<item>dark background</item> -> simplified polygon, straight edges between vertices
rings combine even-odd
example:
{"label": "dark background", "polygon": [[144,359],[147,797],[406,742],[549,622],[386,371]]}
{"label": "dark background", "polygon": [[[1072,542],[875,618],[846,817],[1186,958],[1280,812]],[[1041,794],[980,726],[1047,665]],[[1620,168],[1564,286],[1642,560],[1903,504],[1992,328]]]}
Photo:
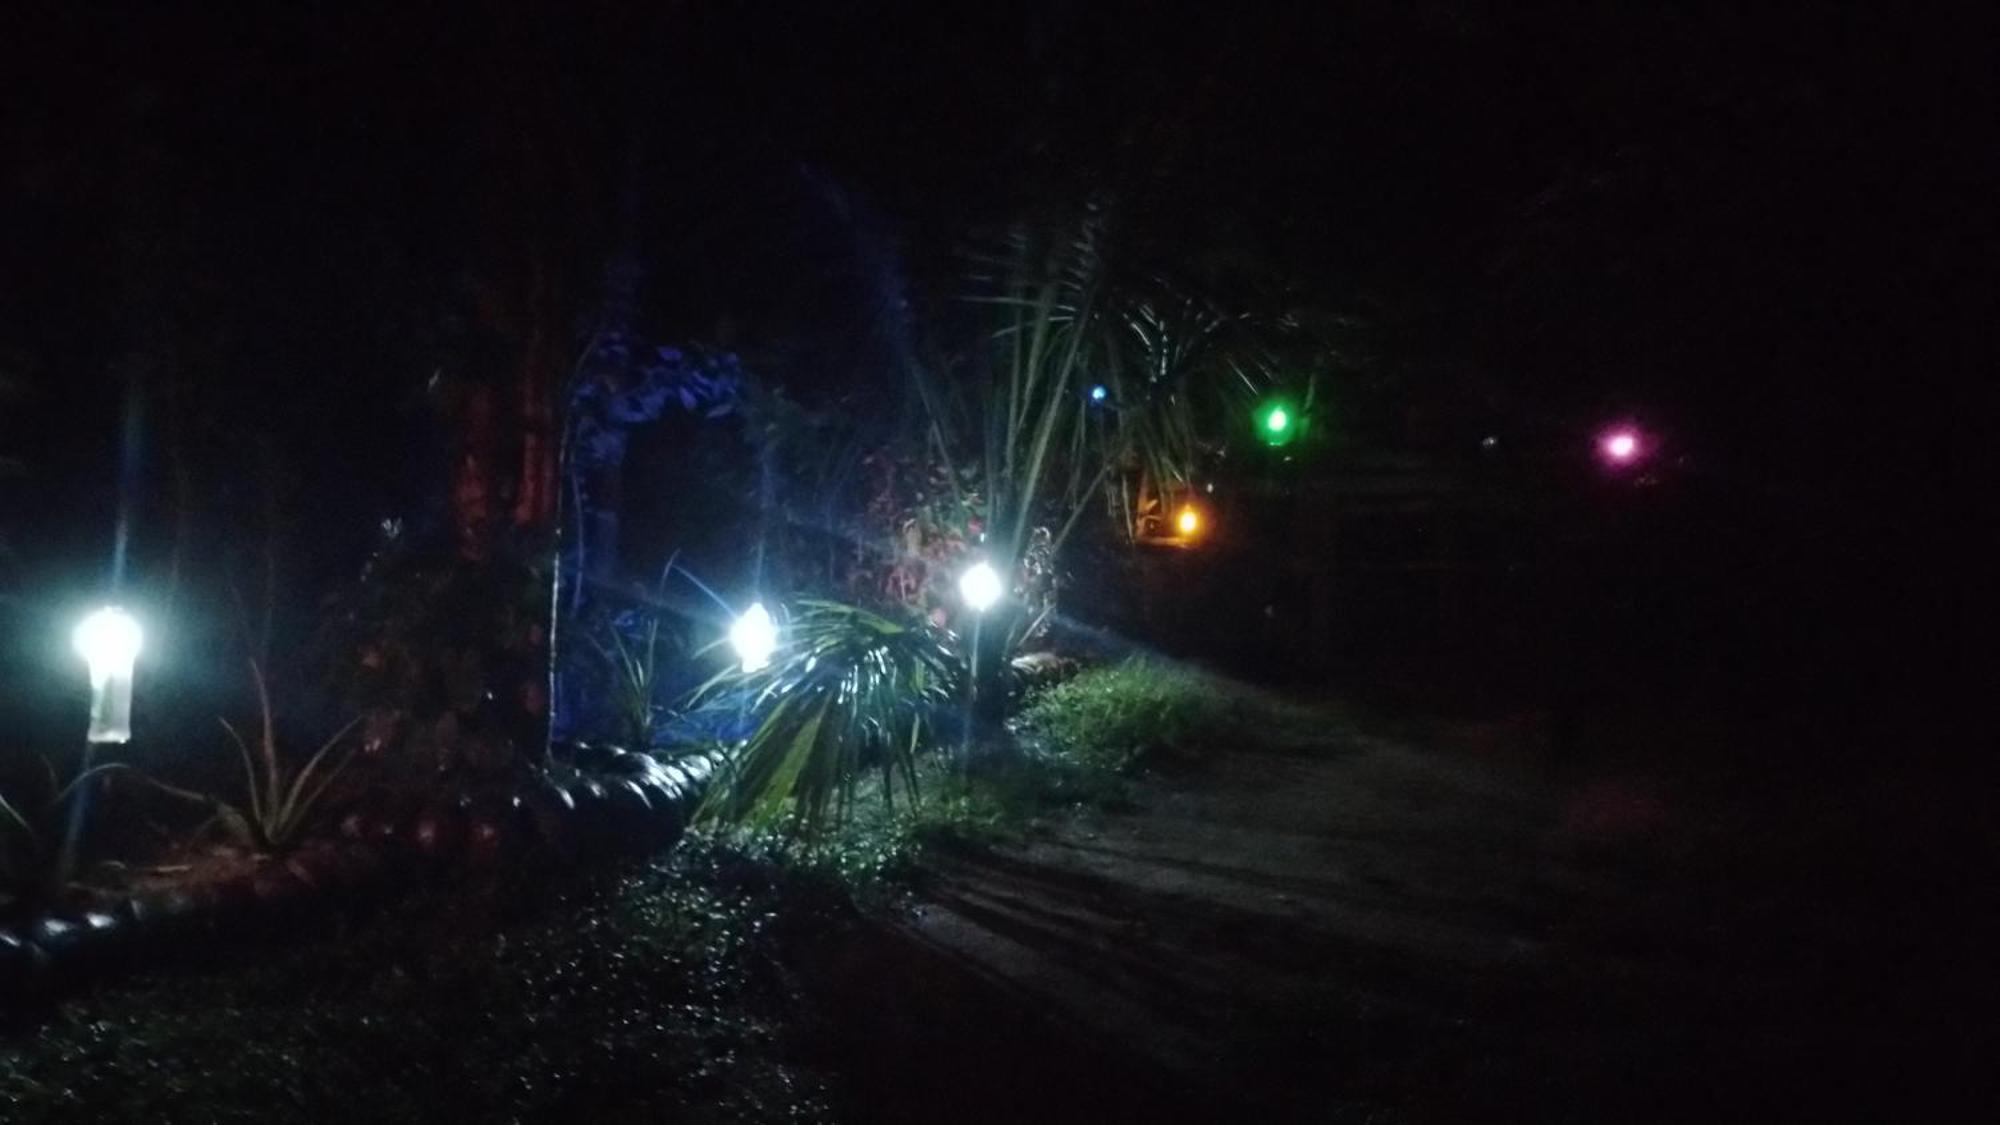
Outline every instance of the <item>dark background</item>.
{"label": "dark background", "polygon": [[[175,587],[188,650],[219,644],[218,576],[241,575],[276,525],[294,627],[309,626],[318,593],[350,577],[380,519],[437,524],[446,476],[431,377],[505,367],[482,324],[517,269],[511,237],[529,228],[555,249],[581,334],[607,252],[637,246],[650,334],[727,348],[807,401],[886,404],[921,311],[950,299],[965,244],[1009,221],[1111,199],[1131,239],[1214,287],[1338,326],[1346,351],[1318,444],[1288,465],[1235,465],[1213,551],[1141,564],[1101,597],[1105,617],[1138,638],[1292,682],[1388,683],[1466,707],[1696,705],[1935,720],[1946,673],[1971,661],[1972,588],[1956,580],[1984,535],[1985,318],[1990,317],[1992,40],[1973,20],[1843,6],[1358,4],[1192,8],[1043,2],[1022,5],[702,4],[410,11],[311,5],[239,16],[161,5],[28,7],[12,15],[0,68],[0,366],[0,447],[26,474],[0,482],[0,607],[11,713],[50,714],[71,610],[106,589],[121,510],[131,537],[126,582],[160,592],[169,564],[209,578]],[[1608,418],[1634,418],[1660,443],[1646,483],[1605,476],[1588,456],[1591,434]],[[1191,620],[1159,608],[1175,593],[1216,610]]]}

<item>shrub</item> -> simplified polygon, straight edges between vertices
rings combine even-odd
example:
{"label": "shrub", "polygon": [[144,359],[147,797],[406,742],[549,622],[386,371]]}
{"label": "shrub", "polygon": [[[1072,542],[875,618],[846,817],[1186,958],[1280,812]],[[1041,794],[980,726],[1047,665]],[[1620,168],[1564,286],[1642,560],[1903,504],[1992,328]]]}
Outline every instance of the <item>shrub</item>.
{"label": "shrub", "polygon": [[1216,739],[1233,736],[1255,720],[1239,690],[1190,668],[1137,658],[1088,671],[1032,695],[1016,720],[1017,733],[1029,744],[1030,752],[1104,769],[1124,770],[1151,757],[1194,753]]}

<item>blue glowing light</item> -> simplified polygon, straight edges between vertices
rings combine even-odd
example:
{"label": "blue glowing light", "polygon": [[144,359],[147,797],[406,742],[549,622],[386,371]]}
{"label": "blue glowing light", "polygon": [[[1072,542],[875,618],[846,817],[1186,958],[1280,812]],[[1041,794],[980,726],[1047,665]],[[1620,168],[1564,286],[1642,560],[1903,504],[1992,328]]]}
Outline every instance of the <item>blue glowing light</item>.
{"label": "blue glowing light", "polygon": [[1093,403],[1102,403],[1106,401],[1108,397],[1108,390],[1106,386],[1102,384],[1098,384],[1092,386],[1089,392],[1089,397]]}

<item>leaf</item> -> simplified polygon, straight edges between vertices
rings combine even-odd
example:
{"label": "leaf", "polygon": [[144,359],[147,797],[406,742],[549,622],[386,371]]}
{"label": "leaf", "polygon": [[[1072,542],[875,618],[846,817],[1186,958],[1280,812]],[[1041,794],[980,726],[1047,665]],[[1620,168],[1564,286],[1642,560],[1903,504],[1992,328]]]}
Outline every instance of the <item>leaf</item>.
{"label": "leaf", "polygon": [[326,741],[297,773],[274,818],[284,831],[266,833],[274,844],[281,844],[291,828],[303,820],[331,784],[353,759],[353,750],[341,758],[316,787],[310,790],[305,789],[325,758],[362,719],[357,715]]}
{"label": "leaf", "polygon": [[28,820],[10,803],[5,799],[4,795],[0,795],[0,814],[4,814],[6,824],[11,824],[32,841],[37,839],[37,834]]}
{"label": "leaf", "polygon": [[785,646],[766,670],[748,677],[725,670],[700,691],[711,699],[727,688],[746,693],[761,715],[758,726],[734,756],[728,780],[705,800],[702,815],[765,823],[789,810],[808,833],[841,820],[851,810],[856,779],[879,762],[886,772],[913,776],[912,762],[929,727],[925,716],[943,698],[934,686],[949,680],[947,670],[958,658],[928,626],[901,623],[855,606],[818,599],[804,599],[790,616]]}
{"label": "leaf", "polygon": [[250,821],[235,807],[225,804],[218,804],[215,810],[214,819],[222,828],[226,835],[244,847],[256,849],[263,849],[265,843],[253,829]]}
{"label": "leaf", "polygon": [[217,719],[233,741],[239,752],[246,774],[246,786],[252,817],[260,822],[264,819],[263,802],[254,761],[245,741],[227,719]]}

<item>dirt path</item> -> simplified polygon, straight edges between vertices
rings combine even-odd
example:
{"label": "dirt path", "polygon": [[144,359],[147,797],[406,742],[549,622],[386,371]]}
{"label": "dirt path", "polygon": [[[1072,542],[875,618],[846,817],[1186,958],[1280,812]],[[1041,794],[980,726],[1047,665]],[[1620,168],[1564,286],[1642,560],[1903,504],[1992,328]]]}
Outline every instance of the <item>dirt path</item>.
{"label": "dirt path", "polygon": [[1805,999],[1823,993],[1821,971],[1776,948],[1761,962],[1741,930],[1747,905],[1704,901],[1704,882],[1676,869],[1666,797],[1641,781],[1549,782],[1545,771],[1358,735],[1310,751],[1224,753],[1201,770],[1143,784],[1136,809],[1047,825],[1020,844],[937,857],[920,906],[841,951],[835,970],[858,1116],[874,1120],[1722,1120],[1854,1106],[1860,1075],[1843,1073],[1835,1058],[1880,1058],[1902,1032],[1843,1030]]}

